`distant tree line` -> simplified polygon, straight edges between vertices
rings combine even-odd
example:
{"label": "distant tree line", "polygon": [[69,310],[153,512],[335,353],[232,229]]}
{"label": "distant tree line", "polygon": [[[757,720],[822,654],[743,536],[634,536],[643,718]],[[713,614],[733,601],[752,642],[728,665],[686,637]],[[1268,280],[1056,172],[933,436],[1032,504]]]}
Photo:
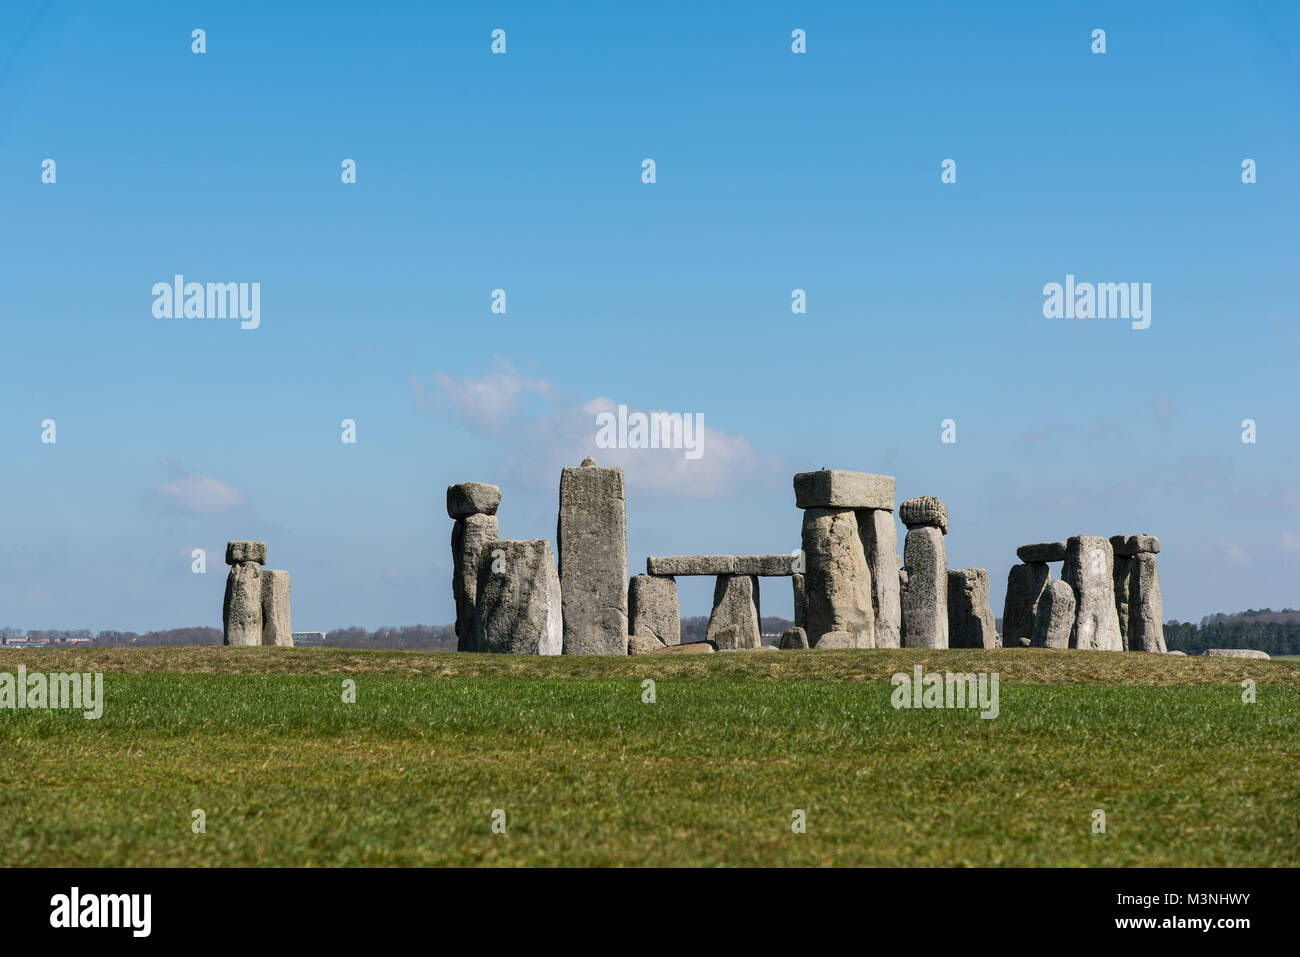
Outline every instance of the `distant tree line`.
{"label": "distant tree line", "polygon": [[1217,614],[1204,617],[1199,625],[1171,620],[1163,625],[1167,649],[1182,651],[1189,655],[1196,655],[1210,648],[1248,648],[1263,651],[1272,656],[1287,655],[1300,655],[1300,611],[1287,609],[1275,612],[1270,609],[1252,610],[1233,614]]}

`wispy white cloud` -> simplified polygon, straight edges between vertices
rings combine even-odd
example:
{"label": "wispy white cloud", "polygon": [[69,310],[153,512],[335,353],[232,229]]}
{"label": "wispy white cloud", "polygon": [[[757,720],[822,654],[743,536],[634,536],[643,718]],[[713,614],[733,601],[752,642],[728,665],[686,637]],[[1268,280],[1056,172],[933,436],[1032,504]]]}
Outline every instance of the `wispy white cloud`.
{"label": "wispy white cloud", "polygon": [[161,485],[156,489],[165,499],[178,506],[192,512],[203,514],[218,512],[246,504],[248,499],[241,490],[210,476],[189,473]]}
{"label": "wispy white cloud", "polygon": [[421,379],[408,376],[414,388],[416,405],[421,406],[432,402],[437,408],[471,428],[492,429],[519,410],[521,397],[530,392],[547,400],[555,394],[551,384],[546,378],[525,375],[517,370],[509,360],[496,356],[496,369],[481,377],[466,376],[458,378],[439,371],[433,375],[437,387],[428,393]]}

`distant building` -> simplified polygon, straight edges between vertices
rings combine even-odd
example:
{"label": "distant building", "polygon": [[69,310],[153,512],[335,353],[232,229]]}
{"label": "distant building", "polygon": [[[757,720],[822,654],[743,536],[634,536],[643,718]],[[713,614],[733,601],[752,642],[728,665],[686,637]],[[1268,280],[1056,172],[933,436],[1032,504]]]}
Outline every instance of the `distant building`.
{"label": "distant building", "polygon": [[326,633],[322,632],[295,632],[292,636],[294,646],[315,645],[323,644],[326,638]]}

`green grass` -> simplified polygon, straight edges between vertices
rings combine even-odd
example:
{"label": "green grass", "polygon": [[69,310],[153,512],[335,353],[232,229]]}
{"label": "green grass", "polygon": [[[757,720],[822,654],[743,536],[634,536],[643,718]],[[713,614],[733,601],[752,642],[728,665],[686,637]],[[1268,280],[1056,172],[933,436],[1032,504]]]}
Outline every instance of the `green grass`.
{"label": "green grass", "polygon": [[[0,711],[0,865],[1067,865],[1300,865],[1296,754],[1300,741],[1300,663],[1029,650],[979,651],[776,652],[622,659],[537,658],[317,649],[187,648],[4,652],[0,670],[105,671],[105,711],[98,721],[67,711]],[[897,711],[890,706],[889,675],[919,663],[927,669],[1000,673],[1000,717],[983,721],[975,711]],[[1256,681],[1258,703],[1242,703],[1240,681]],[[493,809],[505,810],[507,834],[491,833]],[[341,701],[343,678],[357,682],[356,704]],[[807,833],[791,833],[793,810],[806,811]],[[206,811],[206,834],[191,832],[193,809]],[[1092,833],[1093,809],[1107,814],[1106,834]],[[641,702],[645,678],[656,681],[656,704]]]}

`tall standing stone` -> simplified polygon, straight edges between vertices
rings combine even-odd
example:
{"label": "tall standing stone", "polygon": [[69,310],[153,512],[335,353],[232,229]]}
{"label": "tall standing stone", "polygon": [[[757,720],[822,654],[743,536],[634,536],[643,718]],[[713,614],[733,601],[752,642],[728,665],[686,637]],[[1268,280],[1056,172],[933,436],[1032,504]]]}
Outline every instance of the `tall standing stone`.
{"label": "tall standing stone", "polygon": [[453,563],[453,593],[456,609],[456,630],[459,651],[475,651],[475,607],[479,561],[483,544],[500,538],[496,515],[501,499],[501,491],[497,486],[478,482],[467,482],[447,486],[447,515],[455,520],[451,540]]}
{"label": "tall standing stone", "polygon": [[[487,542],[481,551],[477,583],[477,613],[475,619],[475,649],[481,652],[550,655],[560,655],[562,648],[563,633],[560,583],[549,541],[543,540],[519,541],[498,541]],[[623,639],[623,655],[627,653],[627,635]]]}
{"label": "tall standing stone", "polygon": [[1128,645],[1131,650],[1162,654],[1167,652],[1163,631],[1163,607],[1155,553],[1143,552],[1132,557],[1133,566],[1130,581],[1130,611],[1128,619]]}
{"label": "tall standing stone", "polygon": [[1059,579],[1050,582],[1043,592],[1038,603],[1031,640],[1031,646],[1042,648],[1065,649],[1069,648],[1075,620],[1076,604],[1074,591],[1067,582]]}
{"label": "tall standing stone", "polygon": [[1002,627],[1003,645],[1007,647],[1015,647],[1021,638],[1032,638],[1038,604],[1050,580],[1050,570],[1048,564],[1041,562],[1027,562],[1011,566],[1008,576]]}
{"label": "tall standing stone", "polygon": [[1073,588],[1076,601],[1075,624],[1070,641],[1070,647],[1086,650],[1123,651],[1123,646],[1114,594],[1114,566],[1112,545],[1106,538],[1077,535],[1069,539],[1061,578]]}
{"label": "tall standing stone", "polygon": [[804,602],[805,627],[810,646],[816,647],[822,636],[831,632],[847,632],[852,638],[852,647],[874,648],[874,620],[871,572],[861,540],[855,511],[850,508],[808,508],[804,511],[802,542],[805,557]]}
{"label": "tall standing stone", "polygon": [[456,608],[456,631],[459,651],[471,652],[476,650],[474,624],[477,594],[477,582],[482,548],[489,542],[500,539],[497,515],[483,514],[472,514],[455,521],[452,532],[451,543],[453,559],[453,592]]}
{"label": "tall standing stone", "polygon": [[897,532],[893,510],[877,509],[858,509],[857,514],[860,533],[871,574],[875,641],[874,648],[901,648],[901,622],[902,614],[900,584],[898,575]]}
{"label": "tall standing stone", "polygon": [[1116,554],[1114,558],[1114,566],[1113,577],[1115,600],[1123,650],[1130,651],[1129,636],[1129,621],[1131,597],[1130,593],[1133,570],[1133,558]]}
{"label": "tall standing stone", "polygon": [[628,630],[625,484],[621,468],[598,467],[590,457],[580,467],[563,469],[560,484],[557,538],[563,609],[563,654],[626,655]]}
{"label": "tall standing stone", "polygon": [[802,630],[806,628],[805,574],[797,573],[792,576],[793,605],[794,609],[794,625]]}
{"label": "tall standing stone", "polygon": [[262,575],[262,644],[268,646],[293,647],[290,601],[291,576],[287,571],[266,569]]}
{"label": "tall standing stone", "polygon": [[988,600],[989,590],[988,570],[981,568],[948,570],[947,604],[949,625],[949,647],[993,649],[1000,647],[995,620]]}
{"label": "tall standing stone", "polygon": [[718,650],[743,649],[757,648],[761,646],[761,634],[759,622],[759,609],[758,580],[755,575],[718,575],[715,586],[714,602],[706,634],[706,640],[715,644]]}
{"label": "tall standing stone", "polygon": [[227,645],[258,646],[262,645],[263,615],[262,592],[262,567],[266,560],[266,542],[230,541],[227,546],[226,561],[231,567],[227,580],[223,605],[223,643]]}
{"label": "tall standing stone", "polygon": [[664,646],[680,644],[680,613],[677,586],[675,578],[668,576],[636,575],[630,579],[628,592],[629,634],[657,638]]}
{"label": "tall standing stone", "polygon": [[903,555],[904,569],[907,573],[907,585],[902,595],[903,646],[915,648],[949,648],[948,595],[948,581],[944,537],[947,527],[947,511],[942,502],[932,496],[923,496],[902,502],[899,517],[908,528]]}

